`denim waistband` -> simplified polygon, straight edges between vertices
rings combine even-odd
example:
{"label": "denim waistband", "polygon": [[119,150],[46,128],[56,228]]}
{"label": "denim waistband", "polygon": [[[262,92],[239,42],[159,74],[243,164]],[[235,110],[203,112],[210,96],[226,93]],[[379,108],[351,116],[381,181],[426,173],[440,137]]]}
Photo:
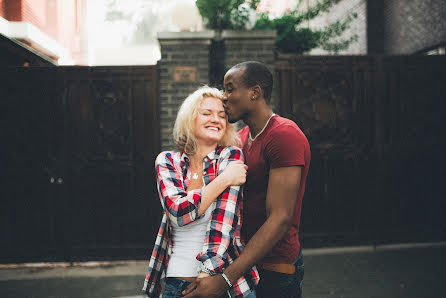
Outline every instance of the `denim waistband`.
{"label": "denim waistband", "polygon": [[185,285],[188,285],[192,282],[181,279],[173,277],[167,277],[166,279],[166,283],[170,283],[168,284],[175,286],[177,288],[181,288]]}

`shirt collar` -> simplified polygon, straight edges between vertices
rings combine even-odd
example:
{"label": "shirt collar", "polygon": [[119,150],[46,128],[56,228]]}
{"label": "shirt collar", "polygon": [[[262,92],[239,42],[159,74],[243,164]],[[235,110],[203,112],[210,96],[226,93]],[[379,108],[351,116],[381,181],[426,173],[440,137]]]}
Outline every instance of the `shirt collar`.
{"label": "shirt collar", "polygon": [[210,152],[207,156],[210,160],[215,160],[219,158],[219,154],[221,151],[221,146],[217,146],[215,150]]}
{"label": "shirt collar", "polygon": [[180,163],[189,162],[189,158],[187,154],[188,153],[183,152],[180,158]]}
{"label": "shirt collar", "polygon": [[[217,160],[221,151],[221,146],[219,145],[218,144],[215,150],[210,152],[205,158],[207,157],[210,160]],[[187,162],[188,164],[190,161],[189,157],[187,153],[183,152],[180,158],[180,162],[183,163]]]}

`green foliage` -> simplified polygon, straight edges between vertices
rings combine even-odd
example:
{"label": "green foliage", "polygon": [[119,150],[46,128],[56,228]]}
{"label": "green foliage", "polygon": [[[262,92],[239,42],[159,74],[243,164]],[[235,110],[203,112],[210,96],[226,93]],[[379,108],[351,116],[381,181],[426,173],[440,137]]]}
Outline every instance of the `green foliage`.
{"label": "green foliage", "polygon": [[320,30],[306,28],[301,24],[305,21],[309,21],[322,13],[328,12],[333,5],[339,2],[339,0],[326,0],[318,2],[314,7],[309,7],[306,11],[300,12],[296,9],[277,18],[272,19],[268,14],[262,14],[255,25],[254,29],[270,29],[277,30],[276,45],[282,52],[302,54],[308,52],[313,49],[319,47],[336,54],[340,51],[348,48],[351,43],[357,40],[357,34],[345,39],[340,38],[352,21],[358,15],[352,14],[341,21],[337,21]]}
{"label": "green foliage", "polygon": [[248,8],[244,4],[248,2],[244,0],[197,0],[196,5],[205,23],[207,28],[216,30],[231,29],[235,30],[245,29],[245,26],[249,18],[249,8],[255,9],[260,1],[261,0],[253,0],[248,3]]}
{"label": "green foliage", "polygon": [[[304,11],[299,11],[298,8],[279,17],[273,18],[267,13],[260,14],[253,29],[256,30],[277,30],[277,35],[275,43],[280,52],[301,54],[306,53],[315,48],[320,47],[328,51],[336,54],[340,51],[348,48],[351,43],[357,40],[357,34],[345,39],[340,38],[352,21],[358,15],[352,14],[343,20],[340,20],[326,26],[320,30],[306,28],[305,22],[310,21],[322,13],[327,12],[341,0],[322,0]],[[261,0],[255,0],[247,2],[243,0],[197,0],[196,4],[203,19],[206,25],[210,29],[222,30],[225,29],[244,29],[249,17],[249,12],[247,7],[242,4],[248,3],[250,8],[255,9]]]}

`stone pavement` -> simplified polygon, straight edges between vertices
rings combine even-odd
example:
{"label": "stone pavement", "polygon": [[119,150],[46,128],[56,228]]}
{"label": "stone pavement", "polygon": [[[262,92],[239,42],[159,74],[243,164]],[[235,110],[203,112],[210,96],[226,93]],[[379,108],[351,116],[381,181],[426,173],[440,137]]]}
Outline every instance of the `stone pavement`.
{"label": "stone pavement", "polygon": [[[437,243],[398,245],[386,245],[374,247],[311,249],[304,250],[305,264],[305,275],[303,297],[446,297],[444,286],[446,279],[446,243]],[[65,263],[0,265],[0,297],[98,297],[143,298],[140,291],[144,277],[147,261],[133,261],[131,262],[95,262],[69,264]]]}

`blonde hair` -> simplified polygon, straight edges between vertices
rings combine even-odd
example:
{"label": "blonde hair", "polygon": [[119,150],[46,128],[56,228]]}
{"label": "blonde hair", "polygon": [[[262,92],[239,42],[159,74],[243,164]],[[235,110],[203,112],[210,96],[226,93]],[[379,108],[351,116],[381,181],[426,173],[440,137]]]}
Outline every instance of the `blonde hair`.
{"label": "blonde hair", "polygon": [[[194,134],[195,128],[195,119],[198,115],[198,111],[201,104],[204,99],[210,97],[222,100],[223,94],[220,90],[207,86],[203,86],[192,93],[184,100],[178,112],[173,130],[173,136],[179,150],[188,154],[194,154],[200,149],[196,138]],[[237,144],[235,134],[235,125],[229,123],[226,118],[226,130],[222,138],[218,143],[218,145],[226,146]]]}

